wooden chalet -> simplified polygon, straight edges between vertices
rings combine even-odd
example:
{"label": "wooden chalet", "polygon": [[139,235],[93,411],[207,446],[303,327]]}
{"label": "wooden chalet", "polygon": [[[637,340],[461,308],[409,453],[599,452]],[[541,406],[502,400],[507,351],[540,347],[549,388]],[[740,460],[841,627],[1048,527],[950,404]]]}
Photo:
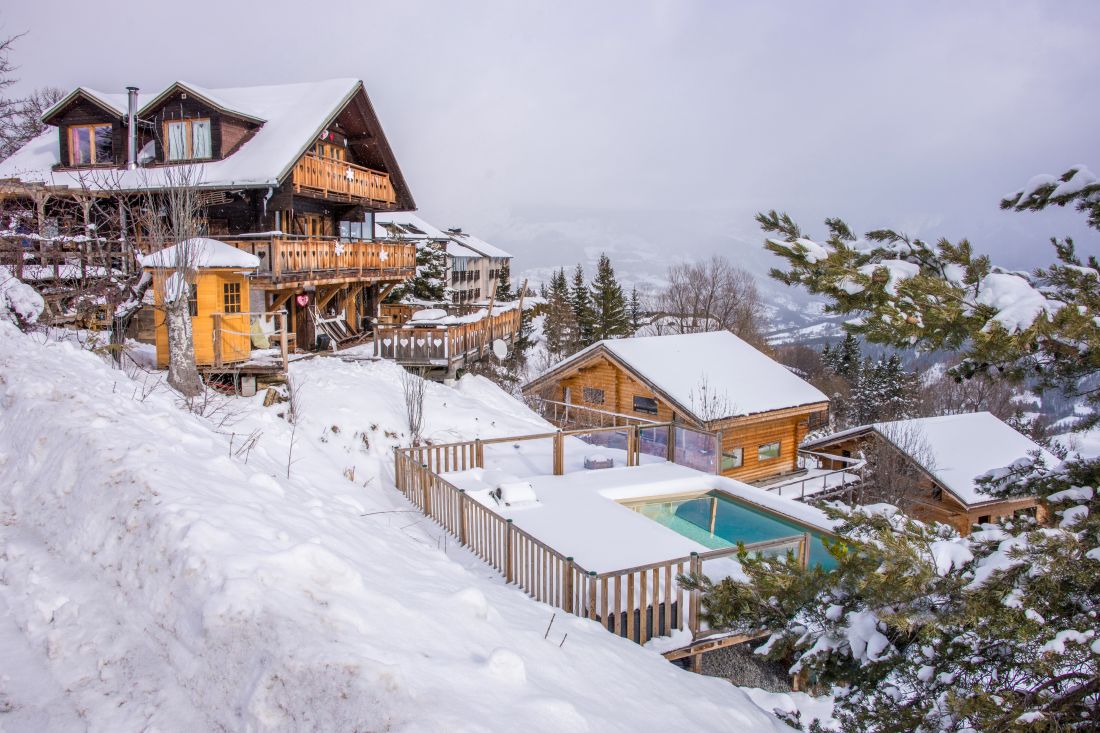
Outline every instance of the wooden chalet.
{"label": "wooden chalet", "polygon": [[906,511],[917,519],[953,525],[962,535],[968,535],[974,525],[997,521],[1021,513],[1037,516],[1041,510],[1036,498],[999,499],[980,492],[974,478],[989,471],[1005,467],[1036,452],[1051,466],[1058,462],[1056,457],[990,413],[979,412],[878,423],[861,426],[804,443],[805,449],[845,457],[859,456],[882,443],[902,455],[919,478],[917,494],[910,496]]}
{"label": "wooden chalet", "polygon": [[[655,422],[676,422],[717,434],[722,456],[714,457],[717,473],[747,482],[760,482],[800,471],[797,450],[810,429],[826,423],[829,401],[824,394],[730,332],[720,331],[707,333],[644,337],[601,341],[567,358],[523,387],[525,395],[543,401],[545,415],[561,427],[576,427],[594,419],[600,424]],[[714,450],[708,445],[699,445],[697,451]]]}
{"label": "wooden chalet", "polygon": [[[312,348],[321,334],[333,340],[350,340],[370,331],[386,293],[415,272],[415,244],[374,239],[374,213],[415,209],[415,204],[361,81],[340,79],[313,83],[212,89],[177,80],[139,104],[138,89],[111,95],[79,86],[56,104],[41,118],[50,128],[0,164],[3,196],[26,198],[41,230],[50,227],[63,203],[96,201],[82,209],[86,230],[103,232],[110,228],[101,218],[114,211],[103,199],[134,199],[177,187],[184,169],[204,208],[209,237],[257,257],[258,265],[248,276],[240,311],[261,314],[287,313],[292,346]],[[123,213],[118,216],[118,235],[138,256],[164,247]]]}

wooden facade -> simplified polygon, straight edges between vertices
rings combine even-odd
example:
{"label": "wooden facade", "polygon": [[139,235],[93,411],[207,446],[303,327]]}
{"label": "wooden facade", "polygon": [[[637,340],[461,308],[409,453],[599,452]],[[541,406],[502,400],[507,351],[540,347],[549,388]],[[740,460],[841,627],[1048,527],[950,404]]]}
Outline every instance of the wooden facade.
{"label": "wooden facade", "polygon": [[[248,360],[251,352],[251,320],[247,312],[250,295],[248,275],[237,268],[203,268],[198,270],[193,287],[193,298],[188,298],[192,305],[192,332],[197,366],[204,367],[230,365]],[[168,339],[163,306],[166,281],[175,271],[165,269],[153,269],[155,343],[158,368],[166,368],[168,364]]]}
{"label": "wooden facade", "polygon": [[[952,526],[963,536],[969,535],[974,525],[1008,519],[1020,512],[1034,513],[1041,521],[1045,519],[1043,508],[1034,497],[1007,499],[991,499],[977,503],[967,503],[954,494],[933,475],[917,462],[909,459],[910,464],[919,476],[919,492],[909,498],[904,510],[916,519],[927,522],[938,522]],[[868,428],[857,433],[838,436],[834,441],[827,438],[813,442],[814,450],[843,457],[858,456],[877,447],[876,442],[886,440],[874,429]]]}
{"label": "wooden facade", "polygon": [[555,401],[654,422],[678,422],[720,434],[722,449],[720,474],[746,482],[765,480],[798,471],[798,448],[810,429],[810,422],[828,410],[828,402],[820,402],[749,415],[706,421],[699,419],[674,401],[657,386],[603,349],[596,349],[563,370],[554,370],[524,386],[525,393]]}

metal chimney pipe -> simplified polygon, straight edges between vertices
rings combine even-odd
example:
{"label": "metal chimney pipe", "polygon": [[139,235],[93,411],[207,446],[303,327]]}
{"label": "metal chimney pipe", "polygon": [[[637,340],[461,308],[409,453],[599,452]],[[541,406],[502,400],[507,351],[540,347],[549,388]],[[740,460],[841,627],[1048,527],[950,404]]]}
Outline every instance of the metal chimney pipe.
{"label": "metal chimney pipe", "polygon": [[127,87],[128,97],[127,122],[128,128],[128,138],[127,161],[128,167],[132,169],[137,167],[137,114],[138,88],[133,86]]}

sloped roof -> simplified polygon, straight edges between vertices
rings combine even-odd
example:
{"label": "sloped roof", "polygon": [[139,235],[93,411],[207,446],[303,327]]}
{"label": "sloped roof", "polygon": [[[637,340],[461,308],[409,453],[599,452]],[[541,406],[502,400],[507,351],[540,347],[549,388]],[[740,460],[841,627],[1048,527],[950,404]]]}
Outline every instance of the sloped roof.
{"label": "sloped roof", "polygon": [[[167,97],[177,91],[184,91],[201,100],[212,108],[260,123],[267,121],[253,111],[240,107],[240,100],[233,101],[234,93],[240,89],[212,90],[186,81],[177,81],[167,87],[143,105],[138,112],[139,117],[144,116],[154,109]],[[225,92],[229,92],[229,97],[224,96]]]}
{"label": "sloped roof", "polygon": [[828,402],[826,395],[729,331],[717,331],[705,333],[668,335],[603,340],[571,356],[527,384],[525,389],[580,364],[595,352],[603,350],[652,386],[679,409],[702,423],[812,404]]}
{"label": "sloped roof", "polygon": [[109,113],[113,113],[121,117],[126,117],[128,110],[128,96],[124,93],[120,94],[106,93],[81,86],[70,92],[49,108],[41,115],[40,119],[45,122],[79,96],[86,98]]}
{"label": "sloped roof", "polygon": [[1054,455],[988,412],[976,412],[951,415],[876,423],[857,427],[805,443],[804,447],[811,448],[825,445],[872,430],[897,447],[953,495],[968,506],[994,501],[993,497],[979,492],[974,479],[988,471],[1007,466],[1037,450],[1050,467],[1060,462]]}
{"label": "sloped roof", "polygon": [[187,240],[179,244],[164,248],[141,257],[143,268],[174,269],[181,255],[189,259],[194,268],[224,268],[255,269],[260,266],[260,260],[256,256],[218,240],[200,237]]}
{"label": "sloped roof", "polygon": [[[141,108],[144,112],[173,90],[185,89],[217,107],[262,124],[251,138],[226,159],[193,164],[198,176],[197,186],[210,188],[275,186],[286,177],[293,165],[341,111],[364,88],[359,80],[346,78],[307,83],[214,89],[208,89],[190,83],[174,82]],[[159,187],[171,183],[171,171],[182,166],[161,166],[133,169],[118,168],[75,171],[52,170],[60,161],[59,136],[56,128],[49,128],[0,164],[0,177],[80,189],[86,187],[116,190],[134,190]],[[126,115],[126,95],[110,95],[81,88],[72,93],[94,94],[106,104],[122,106],[115,110]],[[394,160],[389,173],[398,191],[407,189]],[[383,136],[381,143],[387,157],[393,157]],[[367,99],[368,115],[374,116]]]}
{"label": "sloped roof", "polygon": [[[447,254],[456,257],[511,257],[512,255],[478,238],[463,232],[445,231],[431,224],[415,214],[404,212],[380,212],[375,214],[375,236],[381,239],[401,239],[411,241],[445,241]],[[401,228],[400,232],[396,233],[389,227],[395,226]]]}

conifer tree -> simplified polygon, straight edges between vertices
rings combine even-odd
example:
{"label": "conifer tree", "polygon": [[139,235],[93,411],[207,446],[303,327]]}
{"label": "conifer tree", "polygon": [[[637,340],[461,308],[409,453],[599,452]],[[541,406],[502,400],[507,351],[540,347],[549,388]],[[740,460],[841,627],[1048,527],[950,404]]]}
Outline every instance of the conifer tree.
{"label": "conifer tree", "polygon": [[604,339],[626,337],[632,333],[626,299],[620,285],[615,278],[614,271],[608,256],[602,253],[598,262],[596,275],[591,285],[591,299],[593,334],[592,342]]}
{"label": "conifer tree", "polygon": [[595,331],[594,314],[589,290],[586,283],[582,265],[578,263],[574,271],[569,292],[570,305],[573,313],[573,318],[576,325],[573,335],[573,341],[570,345],[570,354],[593,343]]}
{"label": "conifer tree", "polygon": [[629,305],[629,315],[632,331],[635,333],[641,328],[641,322],[642,308],[636,286],[633,285]]}
{"label": "conifer tree", "polygon": [[510,265],[508,260],[505,260],[499,272],[495,294],[495,298],[497,302],[505,302],[514,300],[517,296],[512,290],[510,279]]}
{"label": "conifer tree", "polygon": [[398,302],[407,297],[430,302],[442,302],[450,300],[451,292],[446,279],[446,252],[437,242],[417,243],[416,258],[416,269],[414,277],[393,290],[386,302]]}
{"label": "conifer tree", "polygon": [[551,358],[556,360],[573,352],[572,344],[577,340],[576,333],[577,327],[570,300],[570,290],[563,268],[553,273],[547,289],[547,302],[544,329],[548,352]]}

